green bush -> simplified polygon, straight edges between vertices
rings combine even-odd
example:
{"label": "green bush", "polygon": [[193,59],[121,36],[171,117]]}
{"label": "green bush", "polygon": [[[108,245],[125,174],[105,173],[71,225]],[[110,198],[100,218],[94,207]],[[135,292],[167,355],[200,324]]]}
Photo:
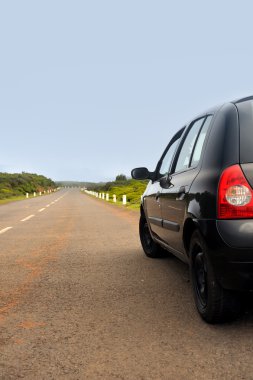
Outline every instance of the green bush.
{"label": "green bush", "polygon": [[0,199],[10,198],[16,196],[24,195],[27,193],[39,192],[42,191],[55,188],[56,186],[52,180],[41,175],[34,174],[22,172],[23,173],[17,173],[13,174],[7,173],[0,173]]}

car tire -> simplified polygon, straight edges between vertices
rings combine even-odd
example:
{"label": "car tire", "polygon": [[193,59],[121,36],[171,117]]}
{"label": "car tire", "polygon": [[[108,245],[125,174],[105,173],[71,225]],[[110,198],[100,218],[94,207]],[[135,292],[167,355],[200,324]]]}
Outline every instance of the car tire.
{"label": "car tire", "polygon": [[161,258],[166,256],[166,251],[158,244],[154,241],[151,235],[147,221],[145,217],[141,216],[140,218],[139,225],[139,232],[141,244],[145,254],[149,257],[152,258]]}
{"label": "car tire", "polygon": [[194,297],[197,309],[201,317],[207,322],[212,324],[230,321],[236,318],[240,312],[240,304],[239,299],[236,294],[231,291],[222,288],[216,279],[215,272],[208,255],[208,248],[200,232],[196,230],[192,236],[190,246],[190,273]]}

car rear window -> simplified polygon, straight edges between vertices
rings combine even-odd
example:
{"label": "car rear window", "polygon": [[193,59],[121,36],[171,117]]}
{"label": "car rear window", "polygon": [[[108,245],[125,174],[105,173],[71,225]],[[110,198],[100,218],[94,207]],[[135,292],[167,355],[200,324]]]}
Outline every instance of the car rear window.
{"label": "car rear window", "polygon": [[248,163],[253,162],[253,100],[248,100],[246,101],[240,102],[236,104],[238,111],[239,115],[240,135],[240,163]]}

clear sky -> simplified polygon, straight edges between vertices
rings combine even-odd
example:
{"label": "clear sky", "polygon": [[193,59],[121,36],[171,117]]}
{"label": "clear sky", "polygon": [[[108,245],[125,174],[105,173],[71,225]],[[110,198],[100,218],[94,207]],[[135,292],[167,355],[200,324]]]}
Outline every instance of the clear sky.
{"label": "clear sky", "polygon": [[79,0],[7,1],[1,0],[0,5],[0,102],[1,148],[0,171],[15,172],[24,171],[43,174],[55,180],[96,181],[114,179],[116,175],[122,173],[129,175],[132,167],[145,166],[152,170],[172,135],[186,122],[207,108],[220,103],[253,94],[253,31],[252,27],[253,1],[215,0],[168,1],[132,0]]}

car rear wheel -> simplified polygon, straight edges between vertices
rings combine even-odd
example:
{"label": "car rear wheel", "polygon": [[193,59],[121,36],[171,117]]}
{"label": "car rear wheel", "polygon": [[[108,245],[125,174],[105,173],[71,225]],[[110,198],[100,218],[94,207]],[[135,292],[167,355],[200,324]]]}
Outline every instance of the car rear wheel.
{"label": "car rear wheel", "polygon": [[205,241],[199,231],[195,231],[192,235],[190,247],[190,269],[191,279],[195,301],[198,312],[205,321],[209,323],[219,323],[235,319],[238,315],[240,311],[240,305],[239,300],[235,293],[222,288],[216,279],[215,272],[208,255],[208,250]]}
{"label": "car rear wheel", "polygon": [[145,217],[141,216],[140,218],[139,225],[139,233],[142,246],[144,251],[146,255],[147,256],[151,258],[158,258],[165,257],[166,255],[166,251],[154,241],[150,233],[149,227]]}

